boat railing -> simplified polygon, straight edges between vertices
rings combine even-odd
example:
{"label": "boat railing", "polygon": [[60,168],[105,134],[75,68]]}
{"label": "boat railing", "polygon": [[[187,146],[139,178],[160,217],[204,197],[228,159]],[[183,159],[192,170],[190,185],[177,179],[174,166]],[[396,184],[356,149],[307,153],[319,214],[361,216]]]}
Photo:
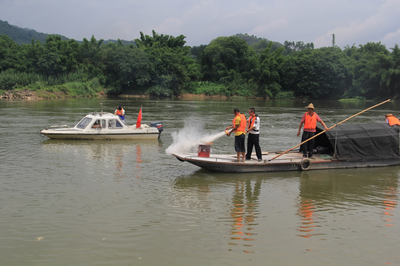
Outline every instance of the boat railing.
{"label": "boat railing", "polygon": [[48,128],[54,129],[61,128],[71,128],[67,125],[53,125]]}

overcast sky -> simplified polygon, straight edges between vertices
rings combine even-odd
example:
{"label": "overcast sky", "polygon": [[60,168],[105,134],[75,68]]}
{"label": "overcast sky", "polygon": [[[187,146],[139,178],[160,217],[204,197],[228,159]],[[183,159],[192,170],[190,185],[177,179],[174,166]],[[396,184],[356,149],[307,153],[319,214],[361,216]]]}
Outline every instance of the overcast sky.
{"label": "overcast sky", "polygon": [[158,33],[176,36],[184,34],[188,45],[195,46],[208,43],[219,36],[230,36],[239,33],[246,33],[282,43],[286,40],[293,41],[314,42],[316,47],[330,46],[332,42],[332,34],[335,34],[336,44],[340,47],[364,44],[368,42],[382,42],[389,49],[400,43],[400,0],[247,0],[207,0],[203,1],[187,0],[27,0],[0,0],[0,20],[6,21],[10,24],[50,34],[60,34],[77,40],[90,39],[93,34],[96,39],[114,39],[133,40],[140,37],[139,32],[150,35],[153,29]]}

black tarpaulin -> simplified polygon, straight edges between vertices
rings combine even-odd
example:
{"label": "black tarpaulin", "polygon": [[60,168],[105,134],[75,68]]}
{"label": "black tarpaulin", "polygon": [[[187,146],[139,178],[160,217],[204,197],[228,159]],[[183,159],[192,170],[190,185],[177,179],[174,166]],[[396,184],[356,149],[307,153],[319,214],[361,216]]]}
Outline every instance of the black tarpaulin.
{"label": "black tarpaulin", "polygon": [[[317,137],[315,142],[315,146],[319,146],[328,147],[331,153],[333,153],[338,159],[347,160],[360,160],[383,159],[400,158],[399,151],[399,127],[396,126],[392,127],[385,123],[373,123],[369,124],[356,124],[340,125]],[[318,126],[317,129],[317,133],[324,130]]]}

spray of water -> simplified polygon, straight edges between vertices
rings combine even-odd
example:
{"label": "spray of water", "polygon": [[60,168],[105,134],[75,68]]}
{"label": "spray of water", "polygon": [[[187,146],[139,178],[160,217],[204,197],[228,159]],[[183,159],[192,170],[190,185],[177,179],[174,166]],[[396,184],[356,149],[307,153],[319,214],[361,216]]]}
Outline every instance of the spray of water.
{"label": "spray of water", "polygon": [[217,139],[225,135],[225,132],[213,133],[206,133],[201,129],[201,125],[197,124],[191,124],[187,122],[184,127],[178,132],[174,132],[171,134],[173,139],[173,143],[166,149],[166,154],[182,154],[186,153],[193,152],[193,149],[197,149],[199,144],[207,144],[213,142]]}

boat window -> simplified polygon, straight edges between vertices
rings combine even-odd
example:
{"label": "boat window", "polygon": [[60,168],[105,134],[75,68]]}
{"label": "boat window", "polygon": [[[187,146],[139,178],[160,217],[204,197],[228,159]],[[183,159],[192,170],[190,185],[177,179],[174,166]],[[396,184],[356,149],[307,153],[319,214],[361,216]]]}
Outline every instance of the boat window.
{"label": "boat window", "polygon": [[102,128],[106,128],[106,121],[107,120],[103,119],[101,121],[101,126]]}
{"label": "boat window", "polygon": [[110,121],[109,119],[109,125],[108,125],[110,129],[122,129],[123,127],[123,126],[119,121],[115,119],[111,119]]}
{"label": "boat window", "polygon": [[77,128],[84,129],[91,123],[92,119],[87,117],[83,118],[76,126]]}
{"label": "boat window", "polygon": [[92,128],[101,128],[100,119],[97,119],[92,126]]}

